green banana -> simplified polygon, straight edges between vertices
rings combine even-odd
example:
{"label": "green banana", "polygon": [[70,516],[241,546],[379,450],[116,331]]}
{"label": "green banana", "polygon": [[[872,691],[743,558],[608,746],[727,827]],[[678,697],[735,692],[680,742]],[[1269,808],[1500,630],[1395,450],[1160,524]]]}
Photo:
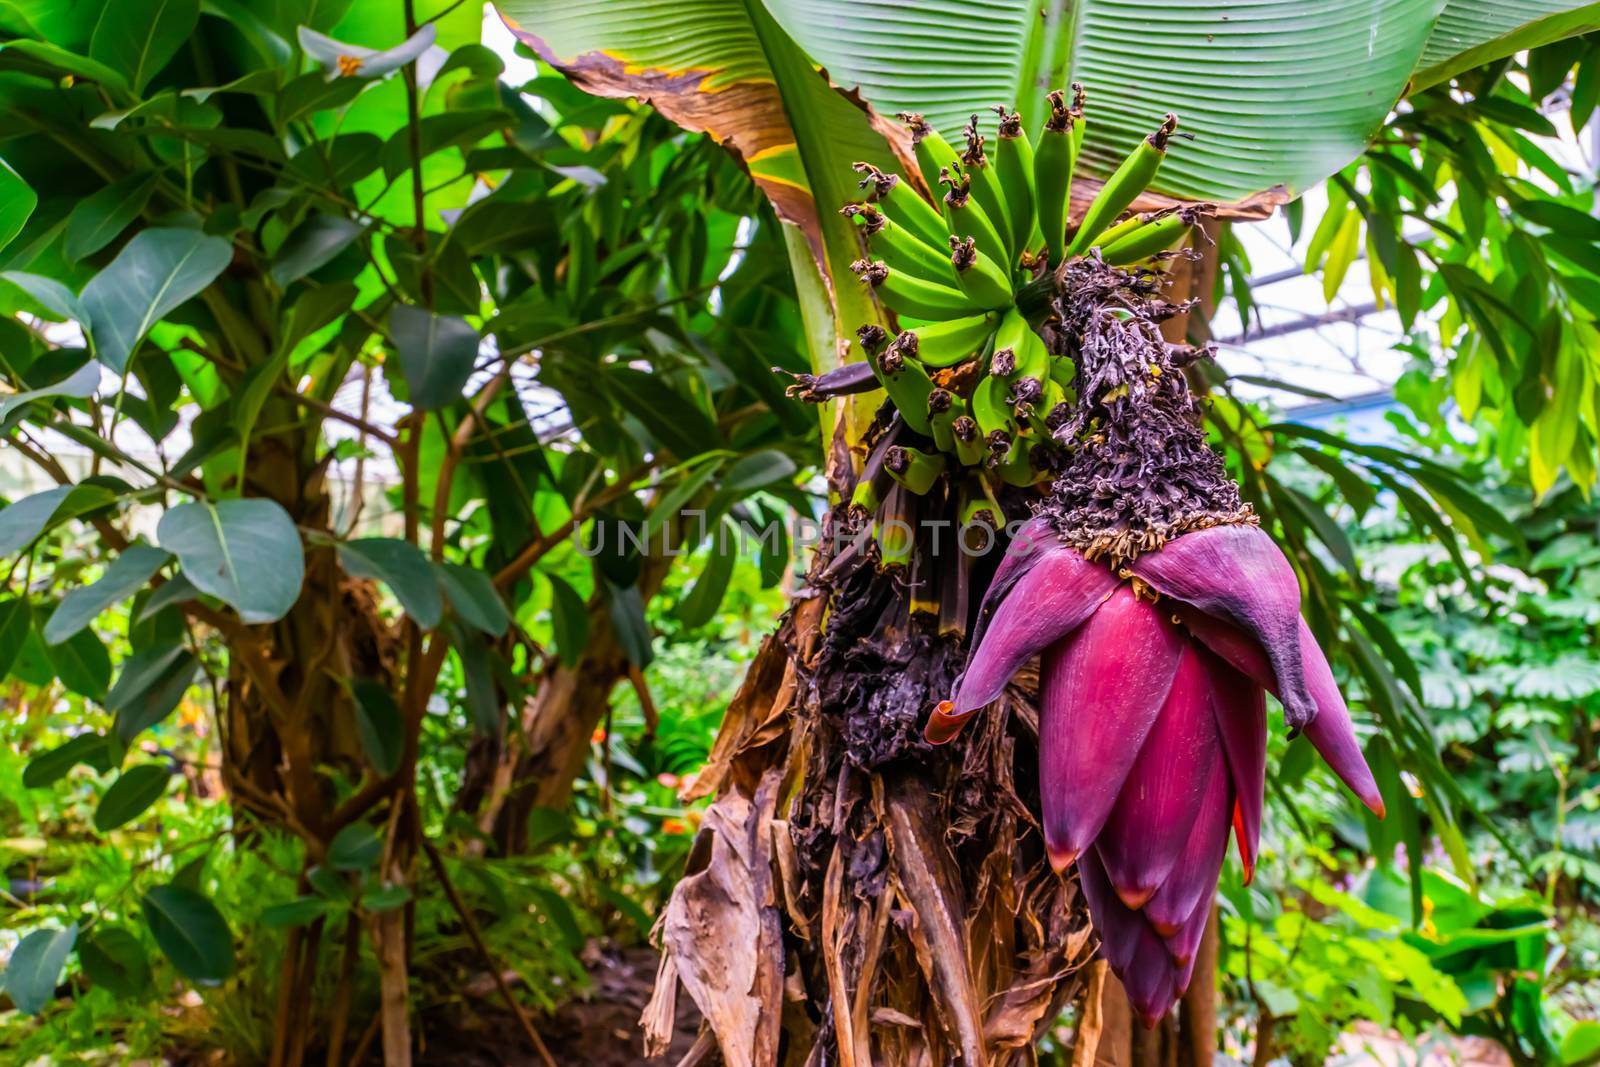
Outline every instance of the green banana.
{"label": "green banana", "polygon": [[941,173],[940,182],[948,187],[942,202],[948,233],[957,237],[972,237],[975,241],[977,250],[997,262],[1009,262],[1005,241],[995,223],[972,195],[972,180],[964,173],[957,175],[947,169]]}
{"label": "green banana", "polygon": [[924,180],[930,190],[935,189],[940,171],[957,166],[958,154],[954,147],[926,121],[922,114],[914,112],[901,112],[897,116],[907,127],[912,138],[915,155]]}
{"label": "green banana", "polygon": [[856,172],[864,175],[857,184],[867,192],[867,201],[877,205],[895,221],[936,249],[943,249],[950,231],[939,211],[896,175],[885,173],[869,163],[857,162],[851,165]]}
{"label": "green banana", "polygon": [[965,413],[966,405],[964,401],[944,388],[936,388],[929,394],[928,407],[931,429],[931,435],[937,448],[943,453],[955,453],[955,443],[952,426],[956,418]]}
{"label": "green banana", "polygon": [[[1016,377],[1027,343],[1027,337],[1033,333],[1025,317],[1017,309],[1011,308],[1002,317],[995,335],[995,348],[990,360],[989,374],[1007,383]],[[994,427],[985,427],[986,432]]]}
{"label": "green banana", "polygon": [[1109,227],[1094,240],[1094,245],[1104,248],[1138,229],[1147,222],[1161,216],[1160,211],[1145,214],[1133,213]]}
{"label": "green banana", "polygon": [[1075,132],[1081,125],[1081,86],[1073,83],[1080,105],[1076,111],[1067,107],[1063,91],[1055,90],[1047,95],[1050,112],[1043,128],[1034,158],[1034,187],[1038,221],[1050,261],[1059,262],[1063,256],[1067,223],[1070,212],[1070,195],[1079,142]]}
{"label": "green banana", "polygon": [[1179,212],[1174,212],[1144,225],[1113,242],[1103,243],[1102,258],[1111,265],[1120,266],[1131,264],[1173,247],[1187,234],[1192,224]]}
{"label": "green banana", "polygon": [[927,280],[907,271],[891,271],[883,261],[860,259],[851,263],[850,268],[866,284],[872,287],[893,311],[916,318],[940,321],[955,316],[968,316],[986,309],[962,290]]}
{"label": "green banana", "polygon": [[1020,344],[1016,351],[1016,378],[1030,377],[1040,379],[1048,378],[1051,358],[1043,340],[1035,331],[1024,322],[1025,331],[1022,336]]}
{"label": "green banana", "polygon": [[926,453],[911,447],[895,445],[886,452],[884,466],[894,480],[910,492],[919,496],[926,495],[946,468],[946,457],[941,453]]}
{"label": "green banana", "polygon": [[[998,140],[995,164],[1009,214],[1013,254],[1026,253],[1038,247],[1041,240],[1039,224],[1035,209],[1035,155],[1033,147],[1022,127],[1020,112],[1009,112],[1001,105],[995,109],[999,116]],[[1008,269],[1016,264],[1007,263]]]}
{"label": "green banana", "polygon": [[1027,487],[1041,480],[1041,471],[1036,468],[1032,461],[1033,440],[1025,436],[1020,436],[1012,441],[1010,449],[996,467],[996,471],[1005,483],[1019,487]]}
{"label": "green banana", "polygon": [[930,280],[953,286],[959,282],[949,258],[942,249],[928,244],[910,230],[897,224],[874,204],[850,204],[841,209],[842,214],[856,222],[867,239],[872,254],[880,258],[891,270],[908,272]]}
{"label": "green banana", "polygon": [[909,566],[914,553],[915,536],[913,527],[906,518],[909,508],[905,488],[897,483],[891,487],[874,522],[873,535],[879,550],[879,570]]}
{"label": "green banana", "polygon": [[1012,407],[1008,399],[1010,389],[1006,379],[991,374],[980,380],[974,389],[971,401],[971,411],[983,436],[987,438],[996,433],[1010,435],[1016,432],[1017,426]]}
{"label": "green banana", "polygon": [[963,291],[985,306],[996,308],[1006,307],[1012,304],[1013,291],[1005,272],[991,260],[977,251],[974,237],[961,239],[954,235],[949,238],[952,252],[949,262]]}
{"label": "green banana", "polygon": [[965,466],[975,466],[982,462],[984,455],[983,440],[976,422],[969,414],[963,414],[956,417],[951,424],[952,435],[955,440],[955,451],[959,462]]}
{"label": "green banana", "polygon": [[[962,483],[958,500],[958,530],[967,553],[980,554],[994,548],[1001,523],[997,517],[1003,514],[982,477],[971,477]],[[982,531],[981,527],[987,527],[987,532]]]}
{"label": "green banana", "polygon": [[1000,320],[1000,314],[994,310],[980,314],[948,319],[903,332],[902,336],[909,334],[916,339],[906,343],[917,345],[912,353],[924,365],[931,368],[947,368],[960,363],[971,357],[984,345]]}
{"label": "green banana", "polygon": [[[904,419],[893,418],[874,443],[866,458],[851,495],[849,509],[853,518],[860,519],[875,514],[893,485],[892,480],[884,469],[884,458],[889,448],[893,446],[904,428]],[[873,342],[873,351],[881,349],[883,343],[875,338],[885,332],[879,327],[870,325],[859,330],[857,335]]]}
{"label": "green banana", "polygon": [[1090,247],[1106,226],[1125,210],[1150,185],[1164,158],[1168,141],[1177,126],[1177,117],[1170,112],[1156,131],[1139,142],[1105,184],[1087,209],[1076,236],[1066,251],[1066,255],[1080,255]]}
{"label": "green banana", "polygon": [[1007,201],[1006,194],[995,167],[984,151],[985,138],[978,131],[979,116],[974,114],[963,132],[967,147],[961,158],[962,174],[970,181],[971,196],[991,222],[1003,246],[1000,254],[996,258],[1008,269],[1014,263],[1017,247],[1011,242],[1014,225],[1011,217],[1014,209]]}
{"label": "green banana", "polygon": [[935,387],[921,363],[911,357],[916,342],[902,343],[900,339],[909,336],[903,332],[876,358],[878,374],[890,399],[908,427],[924,435],[931,434],[931,423],[929,419],[929,398]]}
{"label": "green banana", "polygon": [[1067,394],[1071,394],[1075,392],[1072,387],[1076,374],[1076,365],[1070,357],[1064,356],[1052,357],[1048,374],[1049,378],[1059,384]]}
{"label": "green banana", "polygon": [[1008,400],[1018,421],[1033,418],[1044,395],[1044,385],[1038,377],[1022,376],[1015,380],[1008,395]]}
{"label": "green banana", "polygon": [[1042,436],[1047,437],[1070,416],[1071,412],[1064,389],[1056,380],[1048,378],[1043,381],[1043,395],[1035,409],[1035,413],[1030,422]]}

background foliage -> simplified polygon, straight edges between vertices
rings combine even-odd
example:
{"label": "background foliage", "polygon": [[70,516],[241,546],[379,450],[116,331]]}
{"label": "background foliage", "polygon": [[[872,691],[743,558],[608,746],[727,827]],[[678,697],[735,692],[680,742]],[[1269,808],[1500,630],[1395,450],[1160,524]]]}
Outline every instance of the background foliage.
{"label": "background foliage", "polygon": [[[819,333],[805,250],[727,153],[642,105],[586,95],[548,67],[514,85],[469,6],[416,14],[377,4],[108,3],[0,5],[0,351],[7,507],[0,509],[0,656],[9,714],[0,719],[6,969],[0,1047],[13,1059],[216,1048],[243,1062],[288,1062],[323,1043],[358,1052],[383,1014],[395,924],[403,916],[404,994],[423,1019],[496,995],[472,982],[505,965],[520,1003],[549,1011],[585,988],[596,944],[638,944],[683,862],[695,820],[675,792],[704,761],[726,698],[792,580],[789,544],[737,559],[673,520],[684,507],[704,509],[707,526],[816,509],[810,476],[830,427],[787,397],[769,367],[808,368]],[[1575,38],[1458,71],[1438,55],[1434,83],[1402,102],[1371,148],[1330,180],[1325,214],[1283,213],[1331,296],[1359,256],[1409,331],[1394,446],[1317,430],[1212,381],[1214,438],[1305,578],[1308,611],[1340,662],[1393,816],[1365,822],[1300,743],[1274,736],[1269,850],[1253,885],[1225,884],[1223,986],[1232,1043],[1312,1062],[1356,1021],[1497,1037],[1521,1063],[1596,1061],[1600,772],[1594,737],[1600,517],[1590,499],[1600,435],[1600,271],[1591,174],[1571,173],[1532,138],[1587,124],[1600,89],[1595,41]],[[828,59],[828,41],[760,24],[775,84],[814,93],[801,45]],[[756,177],[824,173],[817,131],[799,129]],[[1250,319],[1249,262],[1223,231],[1217,292]],[[616,550],[621,527],[653,535],[646,550]],[[277,997],[291,975],[305,975],[298,1004]]]}

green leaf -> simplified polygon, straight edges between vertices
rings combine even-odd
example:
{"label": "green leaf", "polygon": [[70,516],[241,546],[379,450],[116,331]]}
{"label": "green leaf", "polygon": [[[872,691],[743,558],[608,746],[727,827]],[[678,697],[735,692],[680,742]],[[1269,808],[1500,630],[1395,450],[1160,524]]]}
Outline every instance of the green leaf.
{"label": "green leaf", "polygon": [[404,609],[424,631],[437,627],[442,614],[440,580],[428,558],[418,547],[406,541],[392,538],[369,538],[339,543],[338,550],[341,562],[347,572],[355,577],[382,581],[390,588]]}
{"label": "green leaf", "polygon": [[478,631],[452,624],[450,628],[453,645],[459,658],[466,692],[465,708],[478,732],[493,736],[500,728],[504,701],[495,680],[495,674],[491,659],[494,654]]}
{"label": "green leaf", "polygon": [[637,586],[633,584],[621,590],[607,584],[606,588],[608,614],[615,633],[629,663],[642,669],[653,660],[653,649],[650,626],[645,616],[643,598]]}
{"label": "green leaf", "polygon": [[11,597],[0,601],[0,680],[8,675],[31,631],[32,615],[31,602],[25,597]]}
{"label": "green leaf", "polygon": [[510,618],[503,601],[488,575],[468,566],[447,563],[437,565],[437,574],[446,599],[455,613],[463,622],[495,637],[503,636],[509,626]]}
{"label": "green leaf", "polygon": [[146,85],[172,58],[194,33],[200,11],[200,0],[106,0],[90,41],[89,56],[120,72],[136,93],[142,93]]}
{"label": "green leaf", "polygon": [[1600,28],[1600,4],[1567,0],[1448,0],[1436,22],[1413,76],[1413,91],[1425,89],[1465,71],[1530,48]]}
{"label": "green leaf", "polygon": [[308,925],[333,913],[336,908],[335,903],[321,896],[300,896],[290,901],[268,907],[261,912],[260,921],[264,926],[275,929],[282,929]]}
{"label": "green leaf", "polygon": [[363,234],[365,226],[345,217],[323,214],[316,214],[309,217],[292,231],[277,251],[270,269],[270,277],[279,287],[284,287],[325,265]]}
{"label": "green leaf", "polygon": [[798,468],[792,459],[783,453],[773,450],[768,450],[745,456],[731,466],[721,480],[720,487],[723,491],[745,492],[788,479],[797,472]]}
{"label": "green leaf", "polygon": [[472,371],[479,352],[479,336],[477,330],[461,317],[436,315],[424,309],[400,304],[390,314],[390,328],[412,404],[426,411],[445,406],[458,399]]}
{"label": "green leaf", "polygon": [[[82,309],[76,295],[67,287],[55,279],[19,271],[0,272],[0,277],[21,289],[36,303],[61,321],[74,321],[87,326],[89,321]],[[91,387],[98,382],[98,373]],[[8,397],[7,400],[15,401],[16,397]]]}
{"label": "green leaf", "polygon": [[157,534],[161,547],[176,554],[185,576],[202,592],[218,597],[235,609],[246,624],[270,623],[284,616],[298,598],[303,580],[304,560],[300,535],[282,506],[269,499],[231,499],[214,503],[205,501],[180,505],[165,512],[158,525]]}
{"label": "green leaf", "polygon": [[110,740],[99,733],[84,733],[76,736],[56,747],[33,757],[23,770],[22,781],[25,788],[41,788],[50,785],[64,777],[81,762],[99,770],[108,769],[113,761]]}
{"label": "green leaf", "polygon": [[124,771],[105,793],[95,811],[94,824],[99,833],[107,833],[129,823],[147,811],[165,792],[171,777],[170,768],[163,764],[140,764]]}
{"label": "green leaf", "polygon": [[375,771],[384,776],[392,775],[399,768],[404,744],[402,717],[394,698],[387,688],[368,678],[357,678],[350,684],[357,718],[357,730],[363,751]]}
{"label": "green leaf", "polygon": [[[768,0],[766,7],[804,50],[844,89],[856,88],[881,115],[919,111],[947,135],[998,102],[1021,109],[1030,137],[1042,126],[1044,90],[1080,80],[1089,91],[1083,163],[1088,173],[1103,177],[1171,110],[1197,140],[1175,144],[1154,185],[1159,192],[1206,200],[1237,200],[1281,184],[1291,196],[1310,187],[1359,154],[1401,93],[1427,39],[1437,0],[1386,0],[1357,6],[1336,0],[1094,0],[1042,6],[1033,0],[929,4],[911,0]],[[622,53],[633,63],[640,45]]]}
{"label": "green leaf", "polygon": [[588,640],[589,616],[587,606],[582,598],[570,584],[557,575],[544,573],[552,589],[552,624],[558,657],[563,666],[570,668],[576,664]]}
{"label": "green leaf", "polygon": [[234,959],[231,932],[222,916],[208,898],[194,890],[175,885],[153,887],[143,898],[143,910],[146,922],[158,946],[180,973],[193,980],[206,983],[220,982],[232,974]]}
{"label": "green leaf", "polygon": [[108,186],[79,202],[67,217],[63,240],[63,253],[69,261],[76,262],[100,250],[117,238],[129,224],[141,214],[157,184],[157,177],[154,173],[132,175]]}
{"label": "green leaf", "polygon": [[[764,4],[695,2],[687,7],[658,0],[505,0],[497,5],[516,35],[542,58],[601,96],[647,98],[665,117],[692,131],[710,130],[738,153],[781,219],[802,229],[785,242],[792,263],[814,262],[802,284],[802,297],[821,314],[808,316],[806,342],[819,369],[836,364],[839,339],[860,324],[882,321],[882,313],[850,273],[847,265],[860,254],[858,240],[837,207],[859,195],[850,163],[862,159],[891,172],[899,170],[896,158],[860,107],[834,90],[817,66],[777,24]],[[925,84],[941,84],[952,79],[945,69],[929,73]],[[982,109],[1012,97],[984,93]],[[925,21],[921,12],[903,20],[907,24]],[[604,78],[590,75],[598,67],[608,72]],[[983,52],[1004,50],[1004,41]],[[548,222],[530,214],[528,222]],[[941,66],[952,53],[941,52]]]}
{"label": "green leaf", "polygon": [[332,869],[344,871],[362,871],[370,869],[380,860],[383,850],[383,840],[371,826],[363,823],[355,823],[345,827],[336,834],[328,847],[326,862]]}
{"label": "green leaf", "polygon": [[4,249],[21,231],[37,205],[37,196],[32,189],[4,160],[0,158],[0,249]]}
{"label": "green leaf", "polygon": [[42,629],[42,635],[47,644],[57,644],[75,634],[105,610],[131,596],[146,585],[150,579],[171,556],[165,551],[140,542],[131,545],[111,563],[100,580],[88,586],[76,588],[67,593]]}
{"label": "green leaf", "polygon": [[404,905],[411,900],[411,891],[404,886],[396,883],[385,882],[380,886],[368,890],[360,896],[360,905],[365,911],[376,914],[394,910]]}
{"label": "green leaf", "polygon": [[131,998],[143,993],[150,983],[151,974],[143,943],[131,931],[119,926],[108,926],[98,923],[78,942],[78,957],[84,973],[94,985],[105,989],[118,998]]}
{"label": "green leaf", "polygon": [[55,991],[67,958],[76,940],[78,929],[75,923],[63,929],[46,928],[33,931],[21,939],[12,952],[4,973],[4,988],[18,1009],[26,1014],[36,1015],[55,999]]}
{"label": "green leaf", "polygon": [[1600,1022],[1581,1020],[1575,1022],[1562,1041],[1560,1051],[1562,1067],[1583,1067],[1600,1061]]}
{"label": "green leaf", "polygon": [[699,404],[676,388],[666,376],[626,367],[609,367],[604,380],[616,394],[621,407],[645,426],[653,439],[680,459],[686,460],[721,447],[721,436],[714,422]]}
{"label": "green leaf", "polygon": [[207,287],[232,260],[232,248],[227,240],[183,228],[154,228],[141,231],[123,247],[114,260],[86,284],[80,301],[91,323],[97,358],[121,375],[134,348],[156,322]]}
{"label": "green leaf", "polygon": [[129,90],[126,79],[119,70],[89,57],[45,41],[37,40],[14,40],[0,44],[0,50],[19,56],[24,56],[80,78],[98,82],[124,96]]}
{"label": "green leaf", "polygon": [[155,645],[138,651],[122,662],[122,669],[105,702],[108,709],[116,715],[116,735],[126,744],[145,729],[161,721],[177,706],[192,681],[199,664],[193,653],[180,645]]}
{"label": "green leaf", "polygon": [[738,556],[739,532],[732,522],[725,520],[713,530],[707,563],[694,584],[678,604],[677,619],[686,629],[693,630],[709,622],[722,602]]}
{"label": "green leaf", "polygon": [[82,629],[66,641],[46,648],[46,652],[56,675],[68,690],[98,701],[105,698],[111,674],[111,661],[105,646],[92,630]]}
{"label": "green leaf", "polygon": [[0,557],[12,556],[31,543],[44,531],[71,491],[72,486],[58,486],[39,493],[31,495],[0,509]]}

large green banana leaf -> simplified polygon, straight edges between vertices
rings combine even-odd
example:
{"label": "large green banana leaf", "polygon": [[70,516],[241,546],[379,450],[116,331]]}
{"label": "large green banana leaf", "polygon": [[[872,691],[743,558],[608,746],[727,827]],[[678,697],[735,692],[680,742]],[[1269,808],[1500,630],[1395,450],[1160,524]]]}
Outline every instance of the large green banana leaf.
{"label": "large green banana leaf", "polygon": [[1413,89],[1427,88],[1467,69],[1520,51],[1600,28],[1600,4],[1564,2],[1560,0],[1450,0],[1434,26],[1413,79]]}
{"label": "large green banana leaf", "polygon": [[1233,202],[1241,214],[1264,210],[1315,184],[1359,154],[1409,85],[1421,87],[1519,49],[1594,28],[1600,5],[1542,0],[629,0],[500,0],[499,9],[521,39],[587,91],[645,99],[685,128],[707,131],[739,154],[782,216],[802,228],[835,311],[833,344],[812,324],[814,360],[836,361],[844,331],[879,314],[846,271],[859,243],[835,208],[856,194],[848,164],[864,158],[887,168],[904,146],[884,139],[885,117],[918,110],[950,135],[971,116],[999,103],[1020,108],[1030,129],[1037,129],[1045,91],[1076,79],[1091,93],[1084,169],[1104,175],[1170,109],[1193,139],[1177,142],[1154,188],[1167,196]]}

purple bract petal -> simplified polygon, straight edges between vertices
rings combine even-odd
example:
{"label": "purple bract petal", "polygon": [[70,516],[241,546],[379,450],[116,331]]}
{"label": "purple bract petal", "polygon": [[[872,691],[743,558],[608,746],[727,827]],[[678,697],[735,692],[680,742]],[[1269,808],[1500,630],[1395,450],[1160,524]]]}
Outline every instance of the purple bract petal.
{"label": "purple bract petal", "polygon": [[1047,520],[1041,516],[1036,516],[1020,527],[1008,543],[999,565],[985,592],[979,607],[971,644],[975,648],[980,644],[992,614],[1018,580],[1047,554],[1065,547]]}
{"label": "purple bract petal", "polygon": [[1251,880],[1258,851],[1264,798],[1267,736],[1263,687],[1208,652],[1202,652],[1211,679],[1214,711],[1237,806],[1233,813],[1238,823],[1238,842],[1247,885]]}
{"label": "purple bract petal", "polygon": [[1127,969],[1146,931],[1147,924],[1139,913],[1129,910],[1116,896],[1105,873],[1096,850],[1090,850],[1083,854],[1078,864],[1079,875],[1094,927],[1101,937],[1101,952],[1115,972],[1120,974]]}
{"label": "purple bract petal", "polygon": [[953,702],[955,714],[965,715],[995,700],[1009,680],[1024,663],[1078,628],[1116,588],[1120,581],[1103,565],[1092,563],[1051,535],[1049,543],[1031,555],[1032,562],[1001,599],[970,658]]}
{"label": "purple bract petal", "polygon": [[[1174,871],[1199,822],[1207,818],[1206,805],[1219,808],[1226,820],[1228,789],[1211,790],[1212,779],[1227,777],[1212,701],[1212,677],[1201,657],[1205,655],[1197,645],[1185,641],[1171,686],[1154,727],[1149,732],[1095,843],[1107,873],[1121,900],[1133,910],[1144,906]],[[1096,728],[1103,731],[1107,724],[1101,721]]]}
{"label": "purple bract petal", "polygon": [[1167,698],[1186,640],[1180,629],[1125,586],[1115,590],[1084,627],[1047,650],[1041,671],[1040,732],[1040,782],[1045,842],[1053,864],[1060,870],[1071,863],[1100,833]]}
{"label": "purple bract petal", "polygon": [[[1304,729],[1307,738],[1346,785],[1380,818],[1385,814],[1383,801],[1357,742],[1349,713],[1327,661],[1304,619],[1297,626],[1303,669],[1308,688],[1318,708],[1318,716]],[[1176,610],[1184,626],[1212,651],[1278,696],[1276,683],[1262,648],[1242,631],[1203,612],[1181,606]]]}
{"label": "purple bract petal", "polygon": [[1204,798],[1196,811],[1192,829],[1183,850],[1169,875],[1142,909],[1154,929],[1164,937],[1176,936],[1201,902],[1209,903],[1214,893],[1225,854],[1235,804],[1233,784],[1227,772],[1212,775]]}
{"label": "purple bract petal", "polygon": [[1319,708],[1319,716],[1305,728],[1306,737],[1317,749],[1327,763],[1355,794],[1381,819],[1385,813],[1384,802],[1355,736],[1349,713],[1327,661],[1308,626],[1302,621],[1300,627],[1300,640],[1307,684]]}
{"label": "purple bract petal", "polygon": [[1288,725],[1300,730],[1315,718],[1318,709],[1306,686],[1301,661],[1297,627],[1299,621],[1300,589],[1292,568],[1272,539],[1255,525],[1228,525],[1192,531],[1169,541],[1160,551],[1140,556],[1129,565],[1134,574],[1161,593],[1194,606],[1243,628],[1262,646],[1272,665]]}

